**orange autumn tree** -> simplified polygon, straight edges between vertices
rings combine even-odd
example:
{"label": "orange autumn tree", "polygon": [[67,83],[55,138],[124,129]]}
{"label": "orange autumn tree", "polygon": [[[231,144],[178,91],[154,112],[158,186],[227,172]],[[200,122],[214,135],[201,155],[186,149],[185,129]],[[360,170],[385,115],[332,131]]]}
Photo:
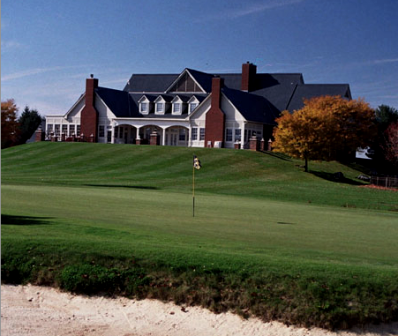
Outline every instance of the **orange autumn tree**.
{"label": "orange autumn tree", "polygon": [[339,96],[322,96],[306,100],[302,109],[293,112],[292,114],[287,111],[282,112],[282,115],[276,121],[278,125],[274,132],[275,141],[273,147],[275,151],[282,152],[297,158],[305,160],[305,171],[308,172],[308,160],[323,160],[327,161],[340,159],[345,156],[353,154],[358,147],[366,147],[375,135],[374,112],[372,108],[365,102],[361,99],[355,100],[348,100],[344,99]]}
{"label": "orange autumn tree", "polygon": [[17,113],[18,109],[13,99],[9,99],[5,101],[1,101],[1,149],[17,144],[19,133],[19,125],[17,121]]}

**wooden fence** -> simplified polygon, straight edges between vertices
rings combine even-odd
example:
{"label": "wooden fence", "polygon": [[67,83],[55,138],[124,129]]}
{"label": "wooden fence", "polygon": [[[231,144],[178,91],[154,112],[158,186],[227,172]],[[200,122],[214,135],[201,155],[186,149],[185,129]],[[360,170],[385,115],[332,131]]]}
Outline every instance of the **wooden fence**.
{"label": "wooden fence", "polygon": [[372,176],[370,182],[372,184],[385,187],[392,188],[398,188],[398,178],[392,177],[386,177]]}

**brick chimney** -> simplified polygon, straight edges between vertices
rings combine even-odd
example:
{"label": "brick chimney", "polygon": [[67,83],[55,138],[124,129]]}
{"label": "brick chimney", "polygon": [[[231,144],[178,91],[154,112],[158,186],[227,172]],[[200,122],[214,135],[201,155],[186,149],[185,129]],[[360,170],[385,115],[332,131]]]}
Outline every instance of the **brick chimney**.
{"label": "brick chimney", "polygon": [[225,121],[225,115],[221,109],[221,89],[223,85],[223,79],[219,77],[214,77],[212,80],[211,105],[209,110],[206,115],[206,120],[205,125],[206,129],[205,134],[205,147],[214,147],[216,142],[222,143],[224,139]]}
{"label": "brick chimney", "polygon": [[95,107],[95,91],[98,86],[98,79],[92,77],[87,79],[86,80],[85,105],[81,113],[81,134],[89,135],[93,134],[93,142],[97,142],[98,117],[98,113]]}
{"label": "brick chimney", "polygon": [[256,86],[256,73],[257,69],[256,65],[253,64],[249,62],[242,64],[242,73],[241,86],[241,90],[244,91],[249,92],[255,90]]}

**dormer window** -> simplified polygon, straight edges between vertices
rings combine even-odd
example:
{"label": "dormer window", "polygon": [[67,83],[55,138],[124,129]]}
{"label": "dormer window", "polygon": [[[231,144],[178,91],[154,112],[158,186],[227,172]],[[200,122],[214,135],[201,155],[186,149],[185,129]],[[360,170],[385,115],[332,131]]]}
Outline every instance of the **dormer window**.
{"label": "dormer window", "polygon": [[173,114],[180,114],[181,112],[181,103],[174,103],[173,106]]}
{"label": "dormer window", "polygon": [[190,113],[194,111],[196,108],[198,104],[195,102],[193,102],[189,104]]}
{"label": "dormer window", "polygon": [[185,105],[184,101],[178,96],[175,96],[171,102],[172,104],[172,114],[175,115],[182,115],[180,114],[184,113]]}
{"label": "dormer window", "polygon": [[156,108],[155,113],[158,114],[163,114],[164,112],[164,102],[160,102],[156,103]]}
{"label": "dormer window", "polygon": [[142,96],[138,102],[139,102],[139,111],[141,114],[145,114],[145,115],[149,113],[150,107],[150,102],[146,96]]}
{"label": "dormer window", "polygon": [[199,100],[194,96],[192,96],[188,101],[188,113],[190,114],[196,109],[199,104]]}
{"label": "dormer window", "polygon": [[147,114],[148,112],[148,103],[146,102],[142,102],[140,105],[140,112],[144,114]]}

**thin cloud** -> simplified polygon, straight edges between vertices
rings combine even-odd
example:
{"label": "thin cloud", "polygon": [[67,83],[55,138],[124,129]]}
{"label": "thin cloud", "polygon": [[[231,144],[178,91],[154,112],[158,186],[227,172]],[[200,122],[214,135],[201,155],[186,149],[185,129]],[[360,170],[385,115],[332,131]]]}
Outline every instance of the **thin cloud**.
{"label": "thin cloud", "polygon": [[396,63],[398,62],[398,58],[394,58],[392,59],[385,59],[375,60],[370,63],[372,64],[376,64],[374,65],[381,64]]}
{"label": "thin cloud", "polygon": [[12,41],[13,40],[9,41],[1,41],[1,53],[4,53],[16,50],[19,50],[24,47],[23,46],[22,44],[16,41]]}
{"label": "thin cloud", "polygon": [[2,83],[3,82],[22,78],[48,72],[65,70],[68,69],[79,68],[83,66],[53,66],[55,67],[41,68],[35,68],[17,72],[3,76],[1,78]]}
{"label": "thin cloud", "polygon": [[291,5],[300,3],[305,0],[268,0],[266,1],[259,2],[252,4],[245,4],[244,2],[244,7],[242,8],[225,10],[223,13],[218,13],[215,15],[209,15],[205,18],[200,21],[207,20],[211,20],[215,18],[234,19],[255,14],[256,14],[277,8]]}

